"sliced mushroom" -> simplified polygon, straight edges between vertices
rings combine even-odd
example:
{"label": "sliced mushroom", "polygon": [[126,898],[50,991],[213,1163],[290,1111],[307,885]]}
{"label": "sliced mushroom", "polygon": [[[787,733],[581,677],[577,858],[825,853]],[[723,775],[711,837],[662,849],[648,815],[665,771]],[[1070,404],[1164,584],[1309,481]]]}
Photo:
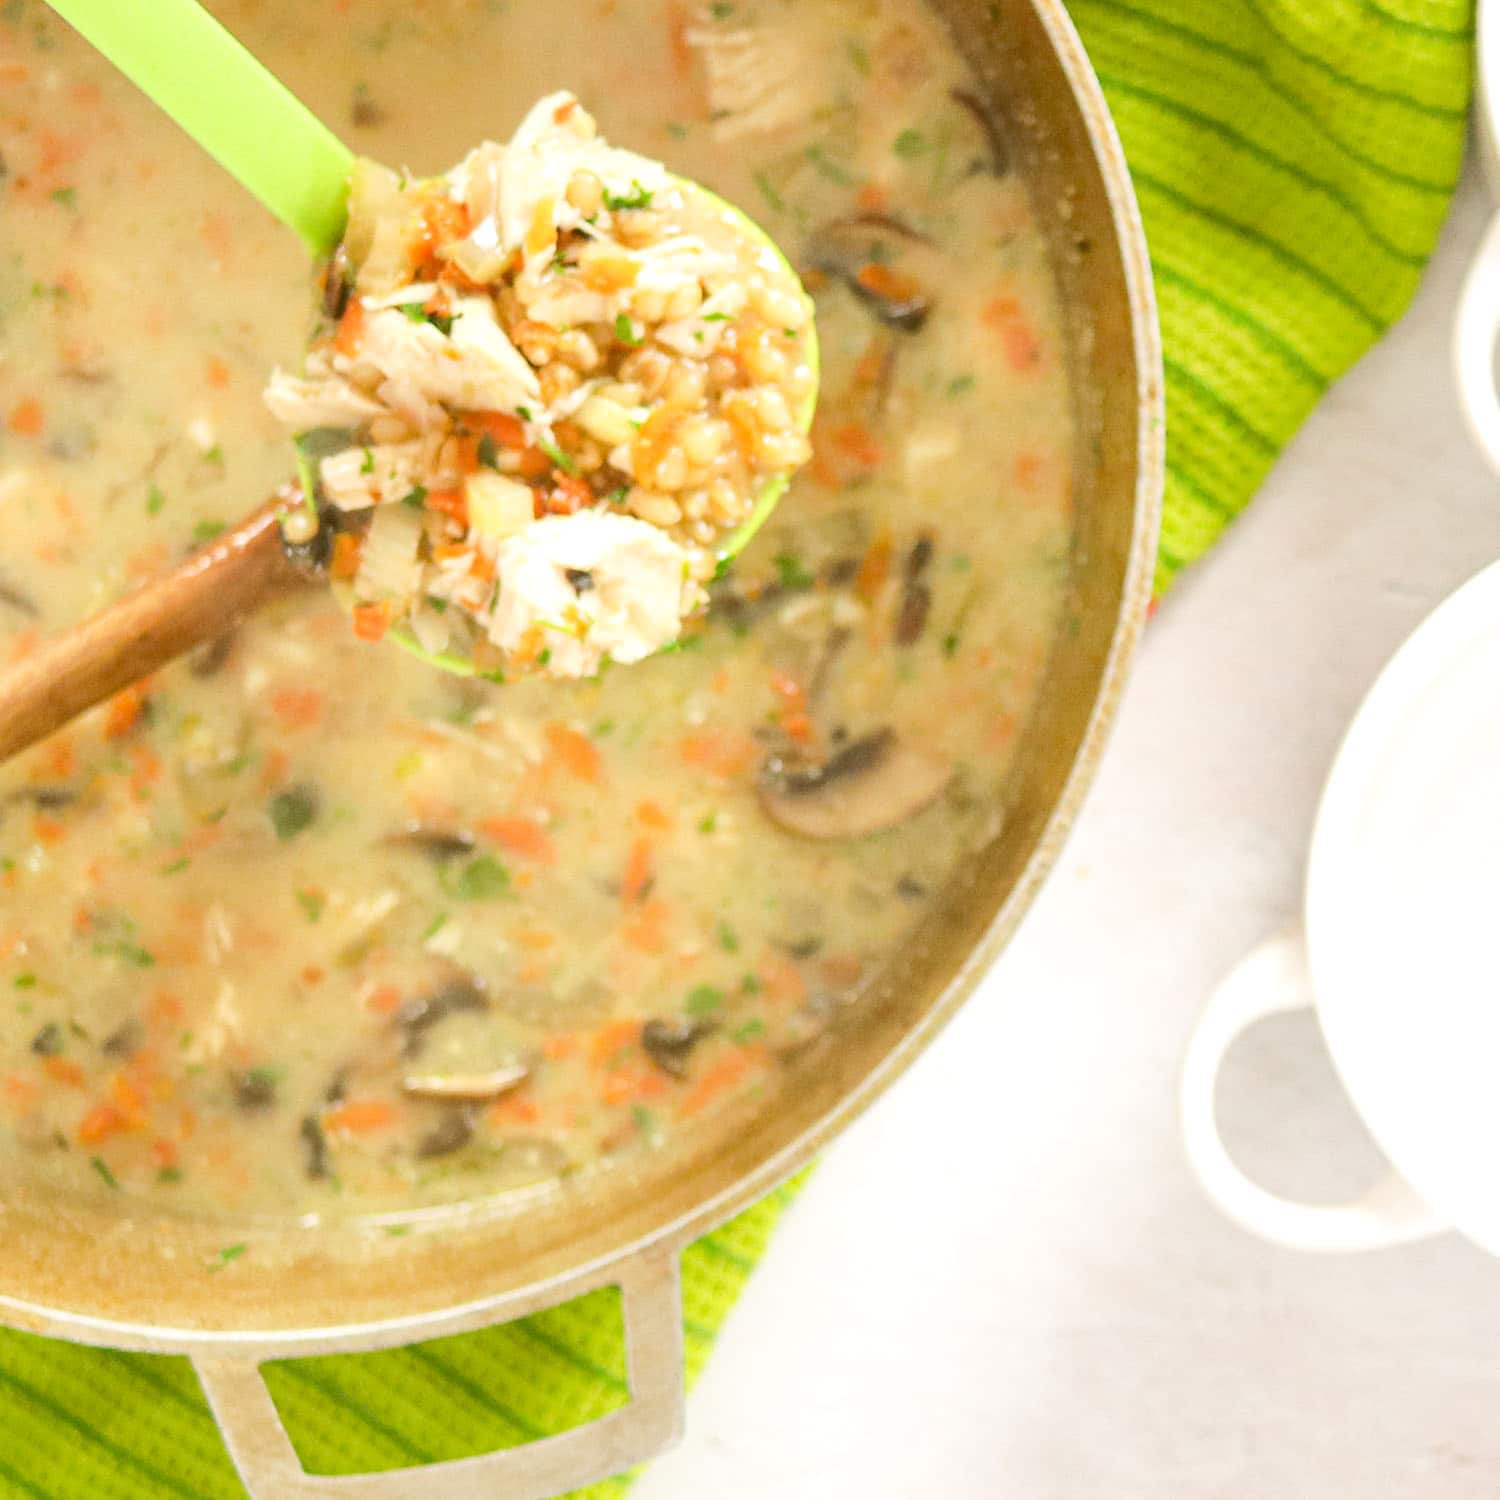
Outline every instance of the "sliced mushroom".
{"label": "sliced mushroom", "polygon": [[838,278],[887,325],[907,333],[915,333],[925,324],[936,299],[931,289],[939,283],[936,251],[930,240],[891,215],[870,213],[834,221],[812,236],[804,257],[812,268]]}
{"label": "sliced mushroom", "polygon": [[465,1013],[482,1014],[490,1008],[482,986],[471,976],[459,976],[435,992],[409,1000],[396,1012],[395,1021],[404,1034],[403,1054],[412,1059],[422,1052],[432,1029],[449,1017]]}
{"label": "sliced mushroom", "polygon": [[906,746],[888,726],[848,743],[820,765],[796,764],[773,756],[763,769],[757,790],[762,809],[771,820],[788,831],[814,840],[860,838],[899,825],[931,806],[949,785],[953,772],[950,764],[931,753]]}
{"label": "sliced mushroom", "polygon": [[989,156],[988,169],[994,176],[1003,177],[1009,172],[1011,153],[994,116],[986,105],[976,94],[961,88],[952,88],[949,97],[969,114],[981,133]]}
{"label": "sliced mushroom", "polygon": [[474,836],[460,830],[451,830],[414,823],[399,832],[387,835],[384,841],[390,847],[411,850],[422,854],[439,864],[470,854],[477,845]]}
{"label": "sliced mushroom", "polygon": [[649,1058],[662,1072],[679,1079],[686,1076],[688,1060],[693,1048],[716,1029],[714,1022],[701,1018],[686,1017],[678,1020],[653,1019],[645,1023],[642,1032],[642,1045]]}
{"label": "sliced mushroom", "polygon": [[403,1091],[415,1097],[459,1101],[484,1101],[493,1099],[513,1089],[525,1081],[531,1071],[528,1066],[517,1063],[482,1072],[423,1073],[407,1075],[402,1082]]}
{"label": "sliced mushroom", "polygon": [[451,1154],[465,1147],[473,1137],[473,1124],[468,1110],[461,1108],[447,1111],[435,1126],[421,1138],[416,1147],[416,1155],[421,1159],[429,1159]]}
{"label": "sliced mushroom", "polygon": [[299,1128],[299,1137],[305,1149],[305,1172],[310,1179],[319,1180],[328,1178],[330,1174],[326,1136],[317,1115],[308,1115],[302,1119]]}

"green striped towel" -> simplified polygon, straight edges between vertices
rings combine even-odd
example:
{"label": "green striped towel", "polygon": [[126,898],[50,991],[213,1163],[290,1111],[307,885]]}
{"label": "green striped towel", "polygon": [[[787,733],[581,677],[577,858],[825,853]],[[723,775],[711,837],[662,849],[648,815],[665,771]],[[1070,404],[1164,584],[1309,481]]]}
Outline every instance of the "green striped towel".
{"label": "green striped towel", "polygon": [[[1405,309],[1435,239],[1459,169],[1470,80],[1472,21],[1468,0],[1074,0],[1072,9],[1109,94],[1137,183],[1158,282],[1166,354],[1169,474],[1158,586],[1207,548],[1245,502],[1321,393]],[[298,1361],[271,1369],[271,1385],[307,1467],[317,1472],[348,1472],[440,1460],[512,1444],[601,1415],[626,1399],[617,1298],[606,1292],[504,1328],[383,1354]],[[242,1494],[185,1361],[82,1349],[14,1332],[0,1335],[0,1496],[7,1500],[229,1500]],[[698,1243],[685,1255],[684,1290],[690,1373],[696,1373],[791,1195],[789,1186]],[[591,1488],[586,1500],[618,1500],[624,1478]]]}

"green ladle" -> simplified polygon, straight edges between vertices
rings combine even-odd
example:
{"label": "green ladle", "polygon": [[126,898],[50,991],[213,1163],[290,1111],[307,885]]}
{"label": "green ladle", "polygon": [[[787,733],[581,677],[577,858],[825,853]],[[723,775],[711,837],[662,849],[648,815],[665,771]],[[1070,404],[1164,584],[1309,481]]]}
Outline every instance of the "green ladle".
{"label": "green ladle", "polygon": [[[195,0],[47,0],[50,6],[136,84],[319,257],[329,255],[342,236],[353,152]],[[192,645],[215,623],[226,629],[233,619],[215,620],[204,580],[218,578],[223,597],[245,614],[258,602],[254,589],[228,575],[235,567],[248,577],[253,558],[262,589],[272,591],[291,573],[268,555],[276,537],[265,517],[299,508],[285,495],[141,594],[157,595],[165,611],[175,583],[184,599],[189,585],[196,590],[196,620],[146,620],[137,597],[129,642],[110,634],[110,609],[36,652],[36,697],[46,686],[51,698],[45,706],[6,693],[12,677],[0,678],[0,709],[13,711],[9,726],[0,711],[0,760]],[[721,566],[740,552],[768,517],[790,482],[784,476],[764,483],[749,517],[719,545]],[[692,181],[677,177],[678,186],[707,198],[787,265],[771,237],[745,214]],[[473,663],[453,653],[425,653],[404,629],[390,637],[432,664],[457,673],[473,673]],[[797,418],[804,434],[810,428],[817,397],[816,381]],[[816,331],[809,325],[805,351],[815,377],[819,369]],[[303,494],[313,492],[304,468]],[[116,647],[122,660],[104,659]]]}

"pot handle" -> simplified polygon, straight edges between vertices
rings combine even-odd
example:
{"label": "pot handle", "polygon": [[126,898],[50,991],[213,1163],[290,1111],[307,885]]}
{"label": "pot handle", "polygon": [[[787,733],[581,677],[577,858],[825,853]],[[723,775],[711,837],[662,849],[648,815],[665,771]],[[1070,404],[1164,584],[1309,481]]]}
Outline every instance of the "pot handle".
{"label": "pot handle", "polygon": [[1313,996],[1303,933],[1295,930],[1268,939],[1241,961],[1218,986],[1199,1020],[1187,1050],[1180,1086],[1180,1122],[1189,1161],[1206,1193],[1227,1216],[1246,1229],[1275,1244],[1311,1252],[1348,1252],[1396,1246],[1449,1229],[1394,1171],[1359,1200],[1345,1205],[1310,1205],[1283,1199],[1250,1180],[1234,1163],[1219,1136],[1215,1114],[1215,1087],[1222,1061],[1240,1035],[1261,1018],[1312,1006]]}
{"label": "pot handle", "polygon": [[1454,371],[1462,408],[1470,431],[1492,467],[1500,473],[1500,397],[1497,393],[1495,363],[1497,339],[1500,335],[1500,215],[1493,219],[1465,278],[1459,301],[1453,336]]}
{"label": "pot handle", "polygon": [[346,1476],[311,1476],[303,1470],[254,1358],[194,1357],[196,1371],[235,1466],[253,1500],[410,1500],[418,1494],[426,1500],[542,1500],[603,1480],[660,1454],[681,1439],[684,1420],[683,1339],[678,1259],[671,1251],[636,1257],[619,1273],[631,1402],[591,1423],[508,1450],[428,1466]]}

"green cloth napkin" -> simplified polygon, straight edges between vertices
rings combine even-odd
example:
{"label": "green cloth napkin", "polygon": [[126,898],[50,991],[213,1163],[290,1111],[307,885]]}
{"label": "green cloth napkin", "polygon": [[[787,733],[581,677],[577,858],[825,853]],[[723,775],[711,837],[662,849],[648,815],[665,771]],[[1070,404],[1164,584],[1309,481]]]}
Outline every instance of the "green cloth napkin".
{"label": "green cloth napkin", "polygon": [[[1460,166],[1470,79],[1473,22],[1469,0],[1074,0],[1072,10],[1107,90],[1136,180],[1158,284],[1167,373],[1168,474],[1158,587],[1203,552],[1244,504],[1319,396],[1405,309],[1435,239]],[[599,1416],[627,1399],[617,1297],[606,1291],[508,1327],[380,1354],[299,1361],[272,1368],[268,1378],[306,1465],[316,1472],[346,1472],[435,1461],[513,1444]],[[0,1330],[0,1496],[7,1500],[232,1500],[242,1494],[186,1361],[86,1349]],[[791,1183],[690,1249],[683,1261],[689,1373],[695,1375],[793,1191]],[[629,1483],[622,1477],[584,1491],[574,1500],[617,1500]]]}

